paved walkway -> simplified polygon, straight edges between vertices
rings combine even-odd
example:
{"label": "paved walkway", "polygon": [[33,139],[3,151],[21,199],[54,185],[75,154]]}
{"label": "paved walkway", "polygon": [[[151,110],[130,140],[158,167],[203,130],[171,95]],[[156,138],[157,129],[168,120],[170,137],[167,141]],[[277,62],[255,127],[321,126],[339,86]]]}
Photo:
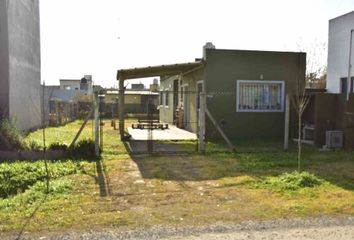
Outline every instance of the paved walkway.
{"label": "paved walkway", "polygon": [[[152,130],[152,139],[155,140],[169,140],[173,141],[178,140],[196,140],[197,138],[196,134],[182,129],[180,129],[175,126],[169,125],[169,129],[162,130],[160,129],[156,130]],[[132,127],[128,127],[128,131],[131,136],[131,140],[148,140],[148,130],[146,129],[133,129]]]}

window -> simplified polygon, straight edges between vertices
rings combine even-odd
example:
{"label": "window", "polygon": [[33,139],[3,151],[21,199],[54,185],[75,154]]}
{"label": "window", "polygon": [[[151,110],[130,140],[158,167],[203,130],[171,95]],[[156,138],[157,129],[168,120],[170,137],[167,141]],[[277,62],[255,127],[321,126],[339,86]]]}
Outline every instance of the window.
{"label": "window", "polygon": [[[340,78],[340,89],[341,93],[347,93],[348,89],[348,84],[347,77],[343,78]],[[350,92],[351,93],[353,93],[353,87],[354,77],[351,77]]]}
{"label": "window", "polygon": [[162,106],[163,104],[163,91],[160,91],[159,101],[159,105]]}
{"label": "window", "polygon": [[267,81],[245,80],[237,80],[236,109],[237,112],[282,112],[284,109],[284,81]]}
{"label": "window", "polygon": [[167,89],[165,92],[165,106],[167,106],[168,108],[169,104],[169,92]]}

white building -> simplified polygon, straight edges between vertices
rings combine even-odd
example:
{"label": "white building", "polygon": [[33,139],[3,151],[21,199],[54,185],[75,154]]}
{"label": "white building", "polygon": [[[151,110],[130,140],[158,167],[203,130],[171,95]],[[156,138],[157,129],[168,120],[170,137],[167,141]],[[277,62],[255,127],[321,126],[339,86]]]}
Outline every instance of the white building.
{"label": "white building", "polygon": [[18,128],[25,130],[41,126],[40,86],[41,78],[40,45],[39,0],[0,0],[0,118],[10,118],[16,122]]}
{"label": "white building", "polygon": [[[327,84],[327,91],[331,93],[347,93],[347,91],[353,92],[354,68],[350,66],[350,61],[352,66],[354,63],[354,31],[353,33],[354,25],[354,11],[351,12],[333,19],[329,21],[329,32],[328,49]],[[351,79],[350,83],[348,85],[348,76],[349,70]],[[352,49],[349,48],[352,44]]]}
{"label": "white building", "polygon": [[60,89],[65,90],[76,90],[90,94],[93,92],[92,76],[90,75],[85,75],[81,80],[71,79],[60,79]]}

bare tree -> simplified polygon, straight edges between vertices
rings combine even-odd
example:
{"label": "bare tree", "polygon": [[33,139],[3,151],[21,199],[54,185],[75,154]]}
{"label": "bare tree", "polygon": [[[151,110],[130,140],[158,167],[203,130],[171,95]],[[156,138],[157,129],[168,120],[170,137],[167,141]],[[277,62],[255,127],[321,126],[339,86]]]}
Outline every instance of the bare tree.
{"label": "bare tree", "polygon": [[326,68],[327,50],[326,45],[327,44],[315,41],[306,45],[298,43],[298,49],[302,52],[306,52],[307,57],[306,60],[306,77],[305,75],[306,83],[306,87],[311,88],[323,89],[326,87],[326,83],[327,67]]}
{"label": "bare tree", "polygon": [[301,85],[300,87],[298,83],[297,89],[297,93],[296,94],[292,96],[292,102],[297,113],[298,122],[297,131],[298,137],[297,141],[298,145],[298,152],[297,156],[298,166],[298,172],[302,171],[301,170],[301,165],[302,145],[301,137],[302,125],[302,115],[308,104],[310,99],[308,94],[306,94],[304,86],[301,90]]}

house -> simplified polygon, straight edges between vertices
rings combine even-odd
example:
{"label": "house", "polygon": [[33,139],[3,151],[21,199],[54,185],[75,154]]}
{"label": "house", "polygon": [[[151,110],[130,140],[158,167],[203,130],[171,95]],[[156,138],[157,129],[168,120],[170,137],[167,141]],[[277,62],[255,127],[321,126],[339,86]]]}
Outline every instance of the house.
{"label": "house", "polygon": [[93,93],[93,85],[92,76],[90,75],[86,75],[81,79],[60,79],[60,89],[71,90],[79,90],[82,92],[89,94]]}
{"label": "house", "polygon": [[[139,90],[127,89],[124,96],[125,108],[125,112],[128,113],[147,113],[147,104],[150,103],[155,107],[153,108],[157,110],[158,102],[158,98],[159,96],[157,92],[152,92],[148,90]],[[118,90],[114,89],[109,89],[105,91],[105,95],[104,102],[107,104],[118,104],[119,94]]]}
{"label": "house", "polygon": [[[352,66],[351,66],[354,62],[354,42],[353,44],[354,38],[354,11],[346,14],[335,18],[329,21],[328,51],[327,81],[327,85],[326,88],[329,93],[353,93],[354,70]],[[351,79],[348,82],[348,76]]]}
{"label": "house", "polygon": [[39,0],[28,0],[16,1],[0,0],[0,118],[9,118],[15,120],[18,129],[27,130],[41,126],[41,121],[40,89],[41,77],[40,52],[40,35],[39,12]]}
{"label": "house", "polygon": [[[232,50],[215,49],[213,45],[209,43],[203,48],[203,58],[189,63],[145,67],[119,70],[117,76],[120,86],[120,90],[124,88],[124,80],[138,78],[160,76],[160,97],[159,102],[160,120],[167,123],[176,124],[192,132],[197,132],[198,128],[199,94],[204,91],[207,95],[207,109],[227,134],[231,138],[251,138],[255,137],[278,138],[284,138],[285,110],[285,95],[296,93],[298,87],[303,89],[305,82],[306,54],[295,52],[283,52]],[[220,137],[215,132],[211,122],[206,121],[206,138],[216,138]],[[291,121],[292,127],[295,121]],[[124,130],[122,125],[120,131]],[[180,116],[183,110],[183,117]],[[182,124],[179,124],[182,117]]]}
{"label": "house", "polygon": [[310,142],[320,147],[325,146],[328,148],[339,148],[354,149],[354,95],[353,93],[354,71],[352,67],[354,60],[353,48],[354,44],[354,11],[335,18],[329,21],[328,52],[327,75],[326,91],[322,92],[315,91],[308,89],[307,92],[310,97],[310,101],[304,113],[303,118],[304,125],[302,137],[305,141]]}

